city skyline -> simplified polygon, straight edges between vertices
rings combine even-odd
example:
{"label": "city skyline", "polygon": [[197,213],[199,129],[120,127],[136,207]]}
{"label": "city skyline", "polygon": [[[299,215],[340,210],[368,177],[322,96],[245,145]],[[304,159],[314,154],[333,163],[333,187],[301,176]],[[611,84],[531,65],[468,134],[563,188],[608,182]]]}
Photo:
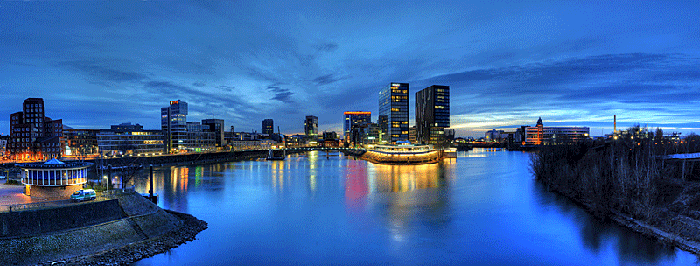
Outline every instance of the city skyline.
{"label": "city skyline", "polygon": [[[182,100],[190,103],[188,117],[195,121],[212,118],[225,120],[225,126],[247,131],[258,129],[263,118],[272,118],[284,134],[303,134],[300,122],[307,115],[318,116],[318,131],[343,132],[342,113],[354,110],[378,111],[378,91],[394,80],[420,89],[433,85],[451,86],[451,123],[458,136],[482,136],[486,130],[533,125],[539,116],[550,126],[588,126],[594,136],[611,133],[613,115],[618,115],[618,129],[638,123],[667,131],[700,132],[700,122],[695,111],[700,95],[697,91],[700,78],[699,2],[558,3],[555,8],[547,2],[533,3],[467,4],[459,2],[423,5],[407,2],[303,4],[299,1],[281,4],[216,2],[48,2],[0,2],[0,68],[0,86],[5,104],[0,107],[0,134],[9,134],[9,115],[20,109],[24,98],[44,98],[47,116],[61,118],[64,124],[75,128],[104,128],[124,122],[138,123],[149,129],[159,129],[159,109],[168,101]],[[410,107],[409,125],[415,125],[415,109]],[[415,102],[414,94],[409,92],[409,103]]]}

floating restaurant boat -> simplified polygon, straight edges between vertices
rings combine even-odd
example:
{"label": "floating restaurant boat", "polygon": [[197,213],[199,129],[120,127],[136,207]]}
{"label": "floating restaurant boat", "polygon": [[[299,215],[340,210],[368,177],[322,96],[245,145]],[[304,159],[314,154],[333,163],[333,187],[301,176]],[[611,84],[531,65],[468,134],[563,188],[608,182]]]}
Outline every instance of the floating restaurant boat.
{"label": "floating restaurant boat", "polygon": [[419,164],[438,163],[443,156],[443,151],[433,149],[431,145],[416,145],[405,142],[401,142],[397,145],[377,145],[363,154],[361,158],[370,162],[380,164]]}

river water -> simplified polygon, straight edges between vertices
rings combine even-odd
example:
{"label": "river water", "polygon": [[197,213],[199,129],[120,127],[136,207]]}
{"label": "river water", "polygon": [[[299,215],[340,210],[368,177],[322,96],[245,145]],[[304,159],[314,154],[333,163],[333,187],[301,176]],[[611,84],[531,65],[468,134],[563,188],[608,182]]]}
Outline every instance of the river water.
{"label": "river water", "polygon": [[[547,191],[534,180],[528,169],[528,153],[475,149],[442,164],[420,165],[377,165],[336,154],[316,152],[289,156],[285,161],[246,161],[217,164],[155,168],[155,186],[160,197],[158,205],[167,209],[188,213],[208,222],[209,228],[197,235],[197,239],[163,254],[139,261],[135,265],[214,265],[237,264],[247,265],[370,264],[413,265],[418,264],[467,265],[696,265],[699,259],[693,254],[660,244],[624,228],[597,220],[567,199]],[[138,178],[131,181],[139,192],[148,192],[148,179]]]}

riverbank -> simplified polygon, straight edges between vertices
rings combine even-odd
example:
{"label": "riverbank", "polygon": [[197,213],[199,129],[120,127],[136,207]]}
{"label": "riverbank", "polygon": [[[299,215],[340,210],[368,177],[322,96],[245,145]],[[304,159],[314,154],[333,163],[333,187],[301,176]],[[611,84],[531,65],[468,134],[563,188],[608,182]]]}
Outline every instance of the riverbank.
{"label": "riverbank", "polygon": [[[110,200],[73,204],[61,207],[31,210],[20,212],[1,213],[5,238],[0,239],[0,265],[24,265],[45,264],[92,265],[96,264],[123,265],[166,251],[183,243],[194,239],[195,235],[207,227],[206,222],[196,219],[190,215],[163,210],[135,192],[128,192],[112,196]],[[101,213],[110,213],[108,219]]]}
{"label": "riverbank", "polygon": [[[572,196],[557,190],[550,190],[571,200],[588,212],[601,219],[608,219],[616,223],[621,226],[628,228],[649,238],[654,239],[668,245],[674,246],[700,256],[700,239],[698,238],[700,231],[700,220],[681,216],[677,219],[673,219],[675,227],[661,227],[652,225],[646,221],[638,220],[627,214],[612,210],[604,214],[595,211],[594,207],[590,203],[584,202],[580,198]],[[685,231],[685,234],[674,233],[674,231]]]}
{"label": "riverbank", "polygon": [[177,228],[156,238],[141,241],[117,248],[101,251],[91,255],[81,256],[71,258],[59,261],[49,261],[38,264],[42,265],[127,265],[136,261],[162,253],[194,239],[197,234],[207,228],[207,223],[188,214],[170,211],[166,211],[181,220],[182,224]]}
{"label": "riverbank", "polygon": [[546,185],[548,190],[557,192],[579,204],[595,216],[604,219],[609,219],[644,235],[695,254],[700,255],[700,183],[693,171],[692,164],[666,162],[659,156],[667,147],[661,146],[661,140],[631,138],[611,143],[587,143],[545,147],[531,155],[531,169],[538,181]]}

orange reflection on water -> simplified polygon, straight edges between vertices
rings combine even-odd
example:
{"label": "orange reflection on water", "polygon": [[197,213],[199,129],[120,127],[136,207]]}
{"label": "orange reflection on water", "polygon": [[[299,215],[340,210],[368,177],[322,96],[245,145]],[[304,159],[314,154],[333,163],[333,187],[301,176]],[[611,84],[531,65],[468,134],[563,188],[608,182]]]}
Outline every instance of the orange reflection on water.
{"label": "orange reflection on water", "polygon": [[171,178],[172,188],[173,192],[177,192],[178,188],[181,192],[187,191],[188,185],[188,179],[189,169],[188,167],[184,167],[180,168],[178,167],[175,167],[171,168]]}
{"label": "orange reflection on water", "polygon": [[440,178],[444,177],[443,165],[439,164],[404,165],[391,165],[375,164],[370,168],[374,173],[374,184],[369,184],[375,186],[377,191],[386,192],[405,192],[418,189],[435,188],[440,186]]}

